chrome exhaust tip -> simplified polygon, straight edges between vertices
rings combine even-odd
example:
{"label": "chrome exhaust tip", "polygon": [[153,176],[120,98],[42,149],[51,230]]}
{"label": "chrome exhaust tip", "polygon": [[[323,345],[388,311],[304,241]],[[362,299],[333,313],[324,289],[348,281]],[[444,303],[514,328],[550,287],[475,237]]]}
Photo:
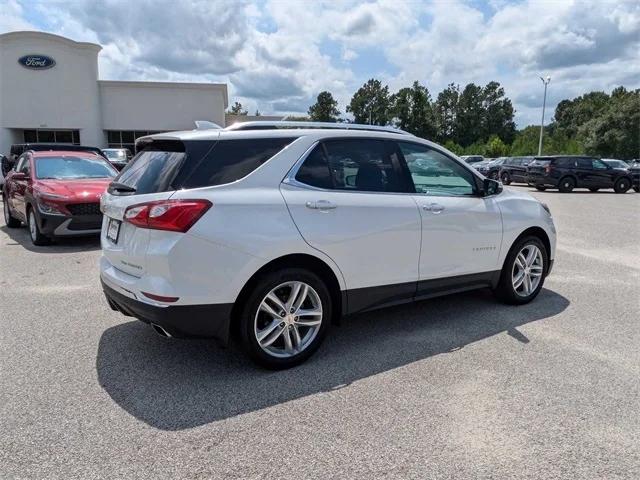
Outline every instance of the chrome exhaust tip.
{"label": "chrome exhaust tip", "polygon": [[151,326],[156,333],[160,336],[166,338],[170,338],[173,336],[167,332],[164,328],[156,324],[152,323],[151,322]]}

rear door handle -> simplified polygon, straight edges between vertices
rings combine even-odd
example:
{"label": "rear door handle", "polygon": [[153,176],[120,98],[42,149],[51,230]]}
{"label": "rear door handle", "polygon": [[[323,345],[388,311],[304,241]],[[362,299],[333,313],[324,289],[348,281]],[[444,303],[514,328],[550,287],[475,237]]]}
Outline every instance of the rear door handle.
{"label": "rear door handle", "polygon": [[445,208],[445,207],[437,203],[429,203],[431,204],[426,204],[422,206],[423,210],[432,212],[434,214],[438,214],[442,212]]}
{"label": "rear door handle", "polygon": [[323,211],[332,210],[330,209],[334,209],[338,206],[336,204],[330,201],[326,200],[319,200],[315,201],[310,201],[306,202],[306,207],[311,209],[315,209]]}

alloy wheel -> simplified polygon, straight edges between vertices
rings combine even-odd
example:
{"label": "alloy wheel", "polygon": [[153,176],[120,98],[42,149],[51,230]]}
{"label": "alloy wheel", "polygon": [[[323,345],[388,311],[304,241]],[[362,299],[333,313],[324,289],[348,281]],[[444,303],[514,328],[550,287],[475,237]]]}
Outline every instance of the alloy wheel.
{"label": "alloy wheel", "polygon": [[37,226],[35,216],[32,210],[29,213],[29,220],[28,224],[31,237],[34,242],[37,238]]}
{"label": "alloy wheel", "polygon": [[544,270],[544,262],[542,252],[536,245],[528,244],[522,248],[516,257],[512,270],[512,283],[515,293],[522,297],[527,297],[535,292],[542,278]]}
{"label": "alloy wheel", "polygon": [[271,290],[263,299],[254,318],[254,331],[255,337],[262,350],[274,357],[281,358],[289,358],[302,352],[311,344],[318,333],[322,324],[323,316],[322,303],[318,294],[310,285],[299,281],[290,281],[279,285]]}

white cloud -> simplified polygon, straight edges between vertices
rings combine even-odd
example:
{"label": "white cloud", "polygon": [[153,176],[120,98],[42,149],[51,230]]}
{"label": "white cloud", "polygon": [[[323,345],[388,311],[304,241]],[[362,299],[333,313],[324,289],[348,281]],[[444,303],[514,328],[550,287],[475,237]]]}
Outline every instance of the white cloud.
{"label": "white cloud", "polygon": [[304,112],[320,90],[330,90],[339,101],[343,111],[353,92],[370,77],[377,76],[394,90],[418,80],[427,85],[434,97],[449,83],[484,83],[497,79],[514,101],[520,126],[538,121],[542,90],[539,75],[552,75],[548,99],[551,109],[559,99],[580,95],[591,90],[609,90],[620,83],[632,89],[640,86],[640,3],[634,0],[588,2],[573,0],[555,2],[491,0],[487,8],[481,9],[477,3],[460,0],[437,1],[432,3],[395,0],[320,0],[312,2],[293,0],[266,0],[262,2],[215,0],[136,0],[76,0],[66,3],[35,1],[23,4],[18,0],[0,0],[0,31],[41,28],[82,41],[98,42],[104,46],[99,62],[102,78],[229,82],[231,101],[239,100],[251,110],[258,108],[263,112]]}

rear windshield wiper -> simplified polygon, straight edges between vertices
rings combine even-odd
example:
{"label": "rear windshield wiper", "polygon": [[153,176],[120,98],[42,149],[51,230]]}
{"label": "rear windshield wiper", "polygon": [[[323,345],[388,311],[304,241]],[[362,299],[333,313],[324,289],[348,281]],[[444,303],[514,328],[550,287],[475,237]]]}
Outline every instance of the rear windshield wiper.
{"label": "rear windshield wiper", "polygon": [[136,188],[130,186],[122,183],[117,182],[113,182],[109,185],[109,189],[114,191],[132,193],[136,192]]}

